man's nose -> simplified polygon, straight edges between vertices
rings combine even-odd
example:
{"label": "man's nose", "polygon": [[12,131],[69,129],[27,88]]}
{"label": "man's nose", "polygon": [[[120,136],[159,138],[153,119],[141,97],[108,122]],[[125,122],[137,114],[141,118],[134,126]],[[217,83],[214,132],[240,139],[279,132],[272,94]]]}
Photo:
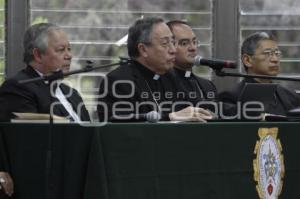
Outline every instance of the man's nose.
{"label": "man's nose", "polygon": [[270,58],[270,62],[271,61],[277,62],[280,61],[280,57],[278,56],[274,53],[273,52]]}
{"label": "man's nose", "polygon": [[71,51],[67,50],[65,56],[66,59],[72,59],[72,55]]}
{"label": "man's nose", "polygon": [[169,50],[170,55],[171,54],[175,54],[176,52],[176,48],[174,44],[171,44]]}
{"label": "man's nose", "polygon": [[188,51],[193,52],[197,51],[197,47],[194,45],[192,45],[188,47]]}
{"label": "man's nose", "polygon": [[193,42],[192,41],[188,47],[189,50],[193,50],[193,51],[197,49],[198,48],[198,44]]}

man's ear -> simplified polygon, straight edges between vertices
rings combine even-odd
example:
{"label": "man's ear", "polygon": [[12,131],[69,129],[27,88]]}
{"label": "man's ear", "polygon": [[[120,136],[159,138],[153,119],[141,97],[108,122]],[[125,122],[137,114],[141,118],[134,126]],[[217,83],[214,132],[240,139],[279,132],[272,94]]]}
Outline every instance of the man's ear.
{"label": "man's ear", "polygon": [[247,68],[251,68],[253,65],[253,60],[251,56],[247,54],[243,54],[241,59],[245,67],[246,65]]}
{"label": "man's ear", "polygon": [[138,48],[139,54],[143,57],[148,57],[147,46],[145,44],[141,43],[138,44]]}
{"label": "man's ear", "polygon": [[34,48],[32,52],[33,52],[33,55],[34,59],[37,63],[41,63],[41,52],[38,50],[40,49]]}

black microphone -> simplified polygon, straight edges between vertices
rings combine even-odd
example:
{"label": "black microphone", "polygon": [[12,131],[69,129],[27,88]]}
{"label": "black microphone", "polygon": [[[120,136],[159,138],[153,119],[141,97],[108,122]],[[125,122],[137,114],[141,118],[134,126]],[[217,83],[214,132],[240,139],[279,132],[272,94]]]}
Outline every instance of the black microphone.
{"label": "black microphone", "polygon": [[194,59],[194,65],[198,66],[201,65],[205,65],[210,67],[215,70],[220,70],[224,68],[229,68],[233,69],[238,67],[237,66],[236,62],[228,60],[214,59],[209,59],[203,58],[200,56],[196,56]]}
{"label": "black microphone", "polygon": [[155,123],[159,121],[161,118],[161,114],[156,111],[150,111],[150,112],[142,114],[138,114],[120,115],[115,115],[111,116],[110,121],[115,122],[136,122],[140,121],[141,122],[146,121],[151,123]]}

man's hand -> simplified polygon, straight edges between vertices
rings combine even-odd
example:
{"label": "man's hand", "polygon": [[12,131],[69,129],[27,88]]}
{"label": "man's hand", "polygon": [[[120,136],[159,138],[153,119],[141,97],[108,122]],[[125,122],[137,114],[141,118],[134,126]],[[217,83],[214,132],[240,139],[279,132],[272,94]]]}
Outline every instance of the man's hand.
{"label": "man's hand", "polygon": [[13,181],[9,174],[10,173],[4,172],[0,172],[0,191],[2,191],[9,196],[13,196],[12,195],[14,191],[14,188]]}
{"label": "man's hand", "polygon": [[206,122],[206,120],[213,119],[213,117],[212,113],[202,108],[189,106],[189,107],[183,109],[179,111],[170,113],[169,116],[170,120],[173,121],[193,121]]}

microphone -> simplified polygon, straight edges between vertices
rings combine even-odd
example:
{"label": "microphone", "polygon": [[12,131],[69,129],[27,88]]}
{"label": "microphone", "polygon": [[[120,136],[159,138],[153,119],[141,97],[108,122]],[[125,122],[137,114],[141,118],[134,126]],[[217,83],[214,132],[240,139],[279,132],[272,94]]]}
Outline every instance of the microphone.
{"label": "microphone", "polygon": [[236,62],[228,60],[214,59],[209,59],[203,58],[200,56],[196,56],[194,59],[194,65],[198,66],[201,65],[205,65],[210,67],[215,70],[220,70],[224,68],[229,68],[233,69],[238,67],[237,66]]}
{"label": "microphone", "polygon": [[140,122],[144,121],[152,123],[157,123],[161,118],[161,114],[156,111],[150,111],[150,112],[142,114],[138,114],[120,115],[115,115],[111,116],[110,121],[114,122],[135,122],[140,121]]}

